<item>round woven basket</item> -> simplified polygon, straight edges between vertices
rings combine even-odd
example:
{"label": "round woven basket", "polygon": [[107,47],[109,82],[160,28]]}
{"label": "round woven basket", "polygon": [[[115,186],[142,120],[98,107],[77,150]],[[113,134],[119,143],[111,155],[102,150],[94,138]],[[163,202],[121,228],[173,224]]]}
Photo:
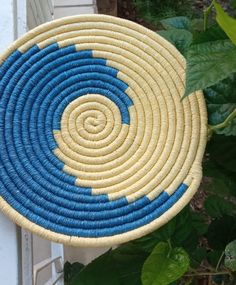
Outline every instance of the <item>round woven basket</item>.
{"label": "round woven basket", "polygon": [[102,246],[122,243],[142,236],[156,229],[166,223],[188,203],[198,188],[202,174],[201,163],[206,141],[207,119],[204,100],[200,90],[181,101],[184,92],[185,60],[173,46],[157,34],[139,25],[123,19],[102,15],[85,15],[65,18],[41,25],[13,43],[0,59],[0,209],[19,225],[48,239],[70,245],[89,246]]}

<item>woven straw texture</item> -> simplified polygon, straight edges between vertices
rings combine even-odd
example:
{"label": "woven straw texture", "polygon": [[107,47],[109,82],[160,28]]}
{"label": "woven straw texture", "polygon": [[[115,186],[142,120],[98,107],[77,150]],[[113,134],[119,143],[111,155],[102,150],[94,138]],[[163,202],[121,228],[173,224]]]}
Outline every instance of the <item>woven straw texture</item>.
{"label": "woven straw texture", "polygon": [[141,26],[126,20],[103,15],[84,15],[65,18],[39,26],[12,44],[0,59],[0,207],[4,213],[21,226],[48,239],[70,245],[89,246],[102,246],[122,243],[142,236],[165,224],[189,202],[200,184],[202,173],[201,164],[206,142],[207,117],[202,92],[196,92],[182,101],[180,99],[184,92],[185,60],[173,46],[155,33]]}

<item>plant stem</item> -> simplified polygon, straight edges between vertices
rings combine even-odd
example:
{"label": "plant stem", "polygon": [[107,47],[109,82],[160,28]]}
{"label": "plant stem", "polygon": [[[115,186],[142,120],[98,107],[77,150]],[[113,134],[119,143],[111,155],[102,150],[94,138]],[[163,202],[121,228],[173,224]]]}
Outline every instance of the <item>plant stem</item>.
{"label": "plant stem", "polygon": [[169,251],[167,257],[169,257],[172,249],[172,247],[170,239],[168,239],[167,242],[169,247]]}
{"label": "plant stem", "polygon": [[216,125],[208,125],[208,134],[212,134],[212,132],[213,132],[220,129],[225,127],[229,125],[231,122],[236,116],[236,109],[234,109],[227,118],[223,122]]}
{"label": "plant stem", "polygon": [[220,264],[225,253],[223,252],[225,251],[223,251],[217,263],[215,270],[218,271]]}
{"label": "plant stem", "polygon": [[220,272],[199,272],[191,274],[185,274],[184,276],[188,277],[201,276],[211,276],[215,275],[213,276],[220,275],[229,275],[231,274],[227,271],[224,271]]}
{"label": "plant stem", "polygon": [[213,0],[211,4],[206,9],[205,8],[203,12],[204,18],[204,30],[205,32],[208,26],[208,21],[209,15],[214,5],[214,0]]}

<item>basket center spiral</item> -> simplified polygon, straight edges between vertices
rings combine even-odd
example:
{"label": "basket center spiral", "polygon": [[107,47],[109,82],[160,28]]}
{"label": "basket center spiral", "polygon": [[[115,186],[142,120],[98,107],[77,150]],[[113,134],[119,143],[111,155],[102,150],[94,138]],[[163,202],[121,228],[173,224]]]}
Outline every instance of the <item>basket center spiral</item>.
{"label": "basket center spiral", "polygon": [[[54,130],[54,137],[58,146],[54,153],[65,163],[64,170],[66,172],[77,177],[77,185],[90,187],[90,179],[98,180],[102,178],[99,175],[99,166],[102,164],[100,159],[104,157],[104,151],[106,147],[112,144],[114,148],[113,151],[117,150],[115,146],[119,147],[119,141],[124,140],[127,133],[129,118],[129,111],[127,106],[120,100],[118,107],[115,102],[111,100],[115,98],[108,93],[109,96],[105,96],[98,94],[87,94],[77,98],[70,102],[63,112],[61,119],[60,130]],[[92,163],[86,163],[82,158],[86,158],[89,154],[90,151],[96,149],[97,152]],[[88,180],[84,180],[85,175],[89,175]],[[97,170],[94,168],[97,164]]]}

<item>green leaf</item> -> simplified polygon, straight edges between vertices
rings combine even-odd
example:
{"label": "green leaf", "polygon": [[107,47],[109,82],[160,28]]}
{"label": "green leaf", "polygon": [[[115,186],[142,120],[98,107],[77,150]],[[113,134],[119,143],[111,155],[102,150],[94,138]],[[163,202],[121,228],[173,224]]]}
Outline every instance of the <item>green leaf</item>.
{"label": "green leaf", "polygon": [[214,195],[215,196],[210,196],[206,199],[204,204],[205,208],[206,211],[209,216],[213,218],[220,218],[224,216],[225,215],[234,216],[236,213],[236,206],[232,203],[231,202],[226,200],[221,197]]}
{"label": "green leaf", "polygon": [[174,29],[189,30],[191,26],[191,22],[189,18],[182,16],[178,16],[180,17],[175,17],[164,19],[160,21],[162,25],[165,29]]}
{"label": "green leaf", "polygon": [[71,263],[67,261],[64,266],[64,279],[65,283],[71,284],[70,283],[70,282],[75,276],[76,275],[83,269],[84,265],[78,262],[76,262],[71,264]]}
{"label": "green leaf", "polygon": [[200,213],[194,212],[190,212],[191,220],[191,224],[192,226],[195,230],[197,234],[197,236],[201,236],[205,234],[206,233],[208,228],[208,224],[206,222],[204,218]]}
{"label": "green leaf", "polygon": [[[209,116],[208,117],[208,123],[212,126],[223,123],[227,118],[236,108],[236,104],[232,104],[231,103],[227,104],[207,104],[207,108]],[[236,136],[236,118],[235,118],[228,122],[226,126],[218,129],[216,129],[213,131],[217,134],[223,134],[227,136]]]}
{"label": "green leaf", "polygon": [[207,29],[205,31],[197,32],[193,34],[193,44],[198,44],[207,42],[211,41],[215,41],[228,39],[228,38],[224,31],[217,25],[212,25],[214,26],[211,26]]}
{"label": "green leaf", "polygon": [[215,250],[207,252],[207,260],[211,266],[215,268],[217,265],[220,258],[222,254],[223,250]]}
{"label": "green leaf", "polygon": [[190,264],[191,268],[198,268],[203,260],[205,259],[207,254],[206,249],[207,248],[202,247],[198,247],[188,255],[190,255]]}
{"label": "green leaf", "polygon": [[233,241],[226,246],[225,251],[225,266],[231,270],[234,271],[236,271],[236,240]]}
{"label": "green leaf", "polygon": [[181,29],[171,29],[169,30],[164,30],[158,31],[159,36],[160,35],[170,42],[183,54],[185,54],[185,53],[189,47],[192,41],[192,33],[189,32],[189,31]]}
{"label": "green leaf", "polygon": [[175,231],[172,236],[171,239],[172,244],[177,247],[182,247],[188,252],[192,251],[197,245],[198,241],[198,238],[199,234],[197,229],[196,228],[197,226],[196,219],[194,219],[191,211],[189,207],[186,207],[184,211],[183,210],[181,215],[177,216],[176,222]]}
{"label": "green leaf", "polygon": [[89,264],[81,271],[76,275],[72,281],[71,285],[93,285],[97,284],[108,285],[127,285],[125,284],[134,285],[141,285],[141,273],[142,267],[144,262],[149,255],[131,243],[128,243],[121,246],[114,250],[107,252],[93,261]]}
{"label": "green leaf", "polygon": [[160,242],[154,249],[143,265],[142,276],[141,278],[143,285],[167,285],[174,281],[179,279],[188,270],[189,266],[189,259],[188,255],[183,248],[175,248],[171,249],[167,243]]}
{"label": "green leaf", "polygon": [[236,239],[236,221],[235,217],[228,216],[224,216],[218,220],[213,221],[208,228],[207,237],[209,245],[212,249],[222,250],[223,251],[224,250],[226,245],[233,240]]}
{"label": "green leaf", "polygon": [[236,87],[235,89],[236,83],[236,73],[234,73],[230,75],[230,76],[214,85],[205,89],[204,92],[205,98],[207,102],[207,104],[220,104],[218,105],[225,104],[230,104],[228,103],[236,104]]}
{"label": "green leaf", "polygon": [[204,224],[202,225],[200,221],[199,222],[200,217],[196,218],[192,213],[189,208],[190,207],[185,207],[181,212],[170,221],[159,229],[150,234],[139,239],[133,242],[133,243],[144,250],[149,253],[152,251],[156,244],[162,241],[170,240],[173,245],[177,247],[181,246],[190,253],[197,245],[199,233],[201,231],[205,231]]}
{"label": "green leaf", "polygon": [[[233,112],[236,107],[236,74],[234,73],[229,77],[212,86],[205,89],[204,94],[206,99],[208,112],[208,120],[210,125],[216,125],[224,122],[227,117]],[[231,135],[236,135],[236,119],[233,119],[228,125],[222,128],[215,130],[215,133],[219,134],[223,134],[228,136]]]}
{"label": "green leaf", "polygon": [[235,169],[236,161],[236,146],[235,148],[236,142],[236,137],[234,136],[233,136],[214,135],[208,145],[207,150],[210,154],[212,161],[214,161],[220,166],[230,172],[236,172],[236,167]]}
{"label": "green leaf", "polygon": [[231,0],[230,3],[230,7],[234,9],[236,8],[236,0]]}
{"label": "green leaf", "polygon": [[80,272],[72,281],[71,284],[74,285],[95,285],[99,284],[108,285],[119,285],[119,280],[117,271],[115,269],[113,259],[110,251],[108,251],[108,252],[93,261],[81,271]]}
{"label": "green leaf", "polygon": [[113,256],[113,260],[115,267],[116,271],[118,272],[119,280],[119,284],[122,285],[127,285],[125,284],[134,285],[141,285],[141,273],[143,264],[146,259],[148,255],[137,248],[132,246],[131,244],[127,244],[118,248],[112,252]]}
{"label": "green leaf", "polygon": [[[176,227],[176,222],[178,215],[176,217],[171,220],[166,224],[157,230],[148,235],[145,236],[134,241],[133,242],[135,245],[143,249],[145,252],[150,253],[156,245],[158,243],[162,241],[166,241],[166,240],[170,239],[173,244],[172,238],[174,235]],[[183,214],[182,213],[182,211],[181,211],[179,215]]]}
{"label": "green leaf", "polygon": [[188,95],[195,91],[200,90],[213,85],[222,80],[228,77],[231,73],[236,72],[236,47],[228,40],[218,40],[220,41],[209,42],[198,44],[192,45],[189,49],[187,53],[186,85],[186,88],[184,96]]}
{"label": "green leaf", "polygon": [[203,172],[204,176],[210,177],[211,179],[210,183],[206,183],[205,186],[205,190],[209,191],[210,193],[214,193],[220,196],[226,197],[227,196],[236,195],[236,181],[234,173],[231,173],[225,170],[220,166],[216,164],[217,163],[211,160],[215,158],[212,155],[212,159],[203,162]]}
{"label": "green leaf", "polygon": [[191,27],[190,29],[193,34],[195,34],[197,32],[202,32],[204,29],[204,20],[201,18],[195,18],[191,20]]}
{"label": "green leaf", "polygon": [[221,27],[225,32],[234,44],[236,45],[236,19],[233,18],[228,15],[217,2],[214,1],[214,6],[216,10],[217,14],[216,15],[216,20]]}

